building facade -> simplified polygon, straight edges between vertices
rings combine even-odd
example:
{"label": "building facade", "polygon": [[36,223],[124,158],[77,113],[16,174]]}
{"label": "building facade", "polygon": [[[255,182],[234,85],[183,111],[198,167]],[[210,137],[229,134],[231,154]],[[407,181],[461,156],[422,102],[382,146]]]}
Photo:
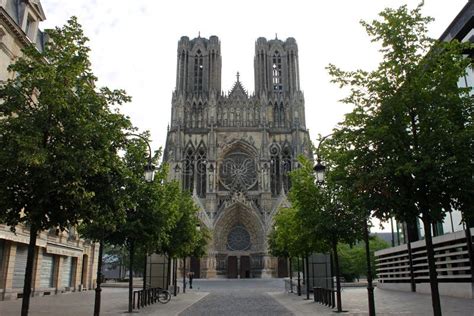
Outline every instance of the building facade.
{"label": "building facade", "polygon": [[200,220],[213,233],[207,256],[199,260],[191,259],[190,266],[196,277],[212,278],[216,277],[241,278],[282,276],[286,274],[286,261],[270,257],[268,250],[267,237],[272,228],[274,215],[280,207],[289,205],[286,196],[291,185],[289,172],[296,167],[298,155],[312,156],[309,134],[305,124],[304,96],[300,88],[299,76],[298,47],[294,38],[269,40],[259,37],[255,44],[254,70],[255,78],[255,90],[252,95],[246,90],[237,73],[237,78],[229,93],[224,93],[221,88],[221,72],[222,62],[220,42],[217,36],[212,36],[208,39],[199,37],[191,40],[184,36],[178,41],[176,87],[172,97],[172,107],[171,122],[167,136],[164,158],[170,165],[170,178],[181,181],[183,189],[191,191],[200,210]]}
{"label": "building facade", "polygon": [[[61,232],[55,229],[47,232],[41,232],[38,236],[34,263],[33,286],[33,295],[47,295],[70,291],[90,289],[95,288],[98,257],[98,247],[94,244],[80,239],[73,228],[66,232]],[[0,84],[14,75],[6,68],[20,56],[23,47],[33,44],[41,51],[44,47],[46,36],[39,28],[39,23],[46,18],[39,0],[0,0]],[[16,228],[16,233],[11,232],[10,227],[0,224],[0,300],[18,298],[22,296],[29,239],[28,229],[21,225]]]}

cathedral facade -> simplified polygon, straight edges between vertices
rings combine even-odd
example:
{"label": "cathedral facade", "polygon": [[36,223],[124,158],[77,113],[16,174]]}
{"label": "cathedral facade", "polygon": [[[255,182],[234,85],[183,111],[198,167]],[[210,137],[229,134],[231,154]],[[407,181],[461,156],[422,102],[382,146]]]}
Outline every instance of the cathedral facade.
{"label": "cathedral facade", "polygon": [[273,225],[273,217],[280,207],[289,205],[286,196],[290,187],[289,172],[296,167],[298,155],[312,156],[309,134],[305,124],[304,96],[300,88],[299,76],[298,47],[294,38],[269,40],[259,37],[255,44],[254,72],[255,76],[255,89],[253,94],[249,94],[237,75],[237,79],[230,91],[225,94],[221,88],[221,55],[220,42],[217,36],[212,36],[208,39],[199,37],[191,40],[184,36],[178,41],[176,87],[172,97],[172,114],[163,158],[170,164],[170,178],[182,182],[183,189],[191,191],[200,211],[200,220],[210,231],[212,235],[206,258],[191,259],[191,269],[197,277],[210,278],[220,277],[237,278],[268,277],[284,276],[286,272],[286,260],[270,257],[267,239]]}

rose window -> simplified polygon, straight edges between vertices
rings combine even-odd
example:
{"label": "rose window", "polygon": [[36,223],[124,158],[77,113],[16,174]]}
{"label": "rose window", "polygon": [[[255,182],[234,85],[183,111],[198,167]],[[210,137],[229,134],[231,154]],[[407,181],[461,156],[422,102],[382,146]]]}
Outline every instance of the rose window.
{"label": "rose window", "polygon": [[244,251],[250,249],[251,246],[250,235],[243,225],[239,225],[237,226],[236,226],[229,232],[227,240],[227,248],[232,251]]}
{"label": "rose window", "polygon": [[255,159],[246,153],[242,152],[234,152],[227,155],[221,163],[220,174],[220,182],[227,190],[240,192],[250,190],[257,182],[257,171]]}

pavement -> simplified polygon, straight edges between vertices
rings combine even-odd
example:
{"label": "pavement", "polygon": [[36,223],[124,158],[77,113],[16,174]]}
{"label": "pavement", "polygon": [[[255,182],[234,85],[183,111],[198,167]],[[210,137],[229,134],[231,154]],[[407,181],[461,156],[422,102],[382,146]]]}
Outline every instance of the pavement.
{"label": "pavement", "polygon": [[[194,280],[193,285],[193,290],[187,289],[185,294],[179,294],[167,304],[157,303],[133,312],[142,315],[180,315],[184,316],[197,315],[222,315],[226,316],[241,315],[282,315],[336,315],[332,309],[309,300],[304,295],[299,297],[293,293],[284,293],[284,283],[282,279],[235,279],[233,280]],[[94,291],[89,291],[31,298],[30,316],[86,316],[93,315]],[[378,315],[410,315],[417,316],[432,315],[431,300],[430,295],[406,292],[375,289],[376,311]],[[118,288],[110,287],[103,289],[101,315],[126,315],[128,300],[128,292],[126,288]],[[343,309],[348,312],[344,315],[368,315],[367,300],[367,292],[365,288],[344,288],[342,294]],[[474,316],[474,299],[465,299],[442,296],[441,301],[444,316]],[[0,316],[20,315],[21,300],[13,301],[0,301]]]}
{"label": "pavement", "polygon": [[[376,288],[374,291],[377,315],[394,315],[417,316],[433,315],[430,295],[400,291],[384,290]],[[320,304],[316,303],[312,299],[306,300],[305,294],[299,297],[294,294],[278,291],[269,293],[276,301],[287,308],[295,315],[341,315],[332,309]],[[368,315],[367,292],[366,288],[344,288],[342,292],[342,308],[344,311],[343,315]],[[444,316],[474,316],[474,299],[466,299],[441,296],[441,300],[442,312]]]}
{"label": "pavement", "polygon": [[[30,302],[29,316],[89,316],[93,315],[95,294],[93,290],[92,291],[80,292],[32,298]],[[164,316],[177,315],[190,306],[205,297],[208,293],[196,291],[192,292],[177,295],[176,297],[172,296],[171,301],[166,304],[156,303],[139,310],[134,310],[133,314],[142,315],[155,315]],[[128,315],[128,289],[124,288],[104,288],[102,292],[101,315]],[[15,316],[20,315],[21,305],[21,300],[13,301],[0,301],[0,316]]]}
{"label": "pavement", "polygon": [[200,291],[204,291],[210,293],[206,297],[182,312],[179,316],[218,316],[222,315],[229,316],[239,315],[254,316],[274,315],[289,316],[293,315],[293,313],[267,293],[279,289],[281,293],[284,289],[283,280],[279,279],[261,280],[263,279],[242,279],[240,280],[198,280],[194,282],[194,287]]}

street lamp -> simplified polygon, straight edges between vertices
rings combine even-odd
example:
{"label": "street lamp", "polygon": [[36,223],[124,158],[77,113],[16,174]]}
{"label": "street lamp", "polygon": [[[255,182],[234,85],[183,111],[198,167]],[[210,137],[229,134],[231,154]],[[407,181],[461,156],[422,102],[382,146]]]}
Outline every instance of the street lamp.
{"label": "street lamp", "polygon": [[[368,217],[364,222],[364,237],[367,266],[367,283],[369,315],[371,316],[375,316],[375,307],[374,290],[371,272],[370,250],[369,243],[369,233]],[[320,141],[317,150],[317,163],[313,168],[315,175],[315,180],[316,184],[320,185],[324,183],[326,170],[326,166],[321,163],[321,157],[319,153],[319,149],[323,141],[333,135],[331,134],[323,137]],[[336,259],[336,274],[337,294],[338,312],[341,312],[341,305],[339,275],[339,271],[338,264]],[[336,252],[334,257],[337,258]]]}
{"label": "street lamp", "polygon": [[[100,312],[101,298],[102,268],[103,244],[103,238],[99,244],[99,257],[97,275],[97,283],[95,291],[94,316],[99,316]],[[127,137],[131,136],[139,138],[144,141],[147,145],[149,150],[148,161],[144,168],[144,178],[147,183],[153,182],[155,173],[155,167],[152,163],[152,154],[151,147],[147,139],[139,134],[128,133],[124,135]],[[132,310],[132,295],[133,294],[129,293],[129,312],[133,311]],[[129,277],[130,283],[130,288],[134,287],[133,286],[133,281],[132,277]],[[146,286],[146,275],[144,275],[144,289]],[[146,274],[146,267],[144,271]],[[133,260],[131,255],[131,261]],[[146,266],[146,259],[145,264]]]}
{"label": "street lamp", "polygon": [[154,181],[155,170],[155,166],[151,163],[151,159],[145,167],[144,170],[144,177],[146,182],[150,183]]}
{"label": "street lamp", "polygon": [[148,157],[148,161],[144,168],[144,178],[146,182],[150,183],[154,181],[155,169],[156,169],[154,165],[152,163],[152,152],[151,147],[147,139],[141,135],[138,134],[128,133],[127,132],[126,136],[132,136],[137,137],[144,141],[148,147],[149,153]]}
{"label": "street lamp", "polygon": [[321,160],[319,156],[318,156],[317,160],[317,164],[315,165],[313,169],[315,174],[315,179],[317,184],[321,184],[324,183],[325,177],[326,166],[321,163]]}
{"label": "street lamp", "polygon": [[[144,136],[138,134],[128,133],[124,136],[130,136],[139,138],[147,144],[148,148],[148,154],[147,163],[144,167],[144,178],[145,182],[150,183],[154,181],[155,171],[155,167],[152,162],[152,152],[151,147],[148,141]],[[133,262],[134,248],[134,244],[133,240],[130,241],[129,265],[129,297],[128,312],[131,313],[133,308],[132,309],[133,289],[133,268],[132,270]],[[146,285],[147,257],[147,253],[145,253],[145,258],[143,278],[143,290],[146,291]]]}

